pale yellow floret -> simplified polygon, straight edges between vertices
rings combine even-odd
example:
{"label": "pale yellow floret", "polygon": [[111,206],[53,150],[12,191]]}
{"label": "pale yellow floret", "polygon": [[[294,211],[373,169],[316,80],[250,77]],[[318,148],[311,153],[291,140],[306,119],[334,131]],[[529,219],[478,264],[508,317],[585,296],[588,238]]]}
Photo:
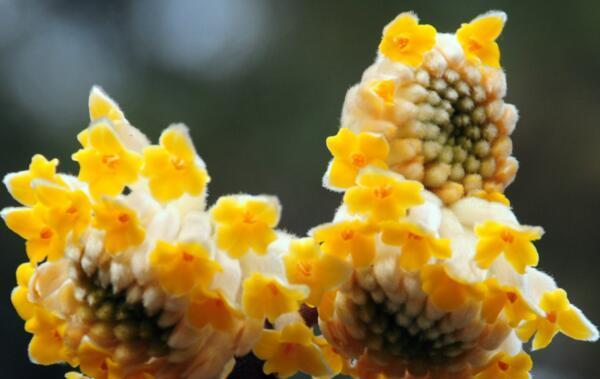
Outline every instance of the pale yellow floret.
{"label": "pale yellow floret", "polygon": [[279,206],[260,197],[251,197],[226,196],[220,198],[210,211],[212,218],[216,224],[216,243],[219,248],[225,251],[233,258],[239,258],[251,250],[258,254],[266,254],[268,245],[276,239],[276,234],[273,229],[279,221]]}
{"label": "pale yellow floret", "polygon": [[191,298],[188,310],[188,318],[191,324],[198,328],[201,328],[210,324],[213,328],[226,333],[232,333],[237,322],[243,318],[243,313],[225,297],[220,291],[195,291]]}
{"label": "pale yellow floret", "polygon": [[528,341],[531,337],[535,335],[532,346],[534,350],[542,349],[548,346],[556,334],[560,332],[571,338],[579,340],[596,340],[598,337],[598,333],[595,327],[588,322],[579,309],[571,305],[567,297],[567,293],[562,289],[557,289],[544,293],[540,301],[540,307],[545,314],[527,322],[518,329],[518,336],[524,341]]}
{"label": "pale yellow floret", "polygon": [[50,260],[55,260],[62,257],[65,244],[64,238],[52,226],[48,221],[44,206],[38,204],[33,208],[16,208],[7,210],[3,212],[3,217],[8,227],[14,232],[26,240],[26,250],[29,260],[34,263],[40,262],[47,258]]}
{"label": "pale yellow floret", "polygon": [[317,243],[312,238],[308,237],[303,239],[295,240],[290,243],[289,251],[283,258],[286,270],[286,275],[289,282],[295,284],[302,284],[308,286],[310,290],[309,296],[306,300],[306,303],[312,306],[318,306],[325,291],[338,287],[346,281],[351,274],[352,270],[352,266],[346,261],[341,259],[335,255],[323,253]]}
{"label": "pale yellow floret", "polygon": [[263,371],[267,374],[271,374],[276,373],[279,378],[287,378],[300,371],[313,376],[322,376],[332,374],[332,370],[328,365],[321,346],[316,343],[315,338],[312,332],[307,326],[300,322],[296,322],[285,326],[281,331],[271,330],[264,330],[259,340],[254,347],[254,354],[259,358],[265,361]]}
{"label": "pale yellow floret", "polygon": [[11,301],[19,316],[26,321],[34,317],[36,305],[29,300],[29,283],[31,278],[35,272],[35,266],[28,262],[19,265],[16,271],[17,287],[14,288],[11,294]]}
{"label": "pale yellow floret", "polygon": [[299,309],[301,302],[308,296],[305,292],[298,289],[290,288],[277,279],[272,277],[265,276],[260,273],[256,272],[243,281],[242,307],[245,314],[250,317],[257,319],[262,319],[266,317],[270,322],[274,322],[277,317],[283,314],[295,311]]}
{"label": "pale yellow floret", "polygon": [[387,168],[386,160],[389,153],[389,146],[387,141],[384,136],[372,133],[364,132],[357,134],[346,128],[341,128],[335,136],[328,137],[326,141],[327,146],[333,157],[326,177],[326,181],[331,187],[341,189],[348,188],[355,184],[355,180],[360,169],[369,166],[379,167],[385,169]]}
{"label": "pale yellow floret", "polygon": [[484,289],[481,285],[462,282],[449,274],[446,268],[443,264],[439,263],[425,266],[421,269],[420,275],[423,291],[429,295],[429,300],[438,308],[445,311],[454,311],[471,301],[480,301],[484,295]]}
{"label": "pale yellow floret", "polygon": [[160,138],[160,146],[149,146],[143,150],[144,164],[141,174],[148,178],[151,193],[153,197],[161,202],[165,202],[179,198],[186,193],[193,196],[201,195],[210,179],[205,169],[200,163],[187,129],[182,126],[175,126],[164,131]]}
{"label": "pale yellow floret", "polygon": [[71,361],[72,358],[70,353],[64,344],[64,337],[66,326],[65,320],[57,316],[51,312],[41,307],[36,307],[33,316],[25,322],[25,330],[33,335],[29,345],[29,356],[36,363],[44,365],[48,365],[66,361]]}
{"label": "pale yellow floret", "polygon": [[121,193],[125,187],[137,181],[142,164],[142,157],[135,152],[128,150],[119,139],[115,132],[107,122],[100,121],[89,128],[84,138],[83,147],[71,157],[80,164],[79,179],[89,184],[90,192],[95,199],[103,195],[115,196]]}
{"label": "pale yellow floret", "polygon": [[482,304],[482,316],[486,322],[491,324],[495,322],[501,313],[503,312],[511,327],[517,327],[522,321],[534,319],[536,316],[530,305],[525,301],[521,292],[518,287],[507,285],[501,285],[495,278],[490,278],[485,281],[485,297]]}
{"label": "pale yellow floret", "polygon": [[205,247],[197,243],[187,242],[180,242],[175,244],[171,244],[165,241],[158,241],[154,249],[149,256],[149,260],[150,266],[156,274],[160,285],[166,292],[175,296],[179,296],[187,294],[197,286],[203,289],[208,289],[216,273],[222,270],[221,266],[211,258]]}
{"label": "pale yellow floret", "polygon": [[419,25],[417,17],[411,13],[402,13],[384,28],[382,40],[379,46],[379,51],[385,56],[393,61],[400,62],[413,67],[417,67],[422,63],[424,54],[432,49],[435,44],[436,38],[436,31],[434,27],[430,25]]}
{"label": "pale yellow floret", "polygon": [[452,253],[449,239],[437,238],[417,225],[407,221],[389,221],[381,224],[380,226],[382,233],[382,241],[387,244],[402,247],[402,252],[398,259],[399,265],[403,268],[410,271],[418,270],[430,261],[432,257],[439,259],[445,259],[450,258]]}
{"label": "pale yellow floret", "polygon": [[539,258],[537,250],[532,242],[540,239],[543,232],[541,228],[521,226],[517,228],[506,225],[496,221],[487,221],[475,227],[475,232],[479,239],[476,246],[476,251],[475,260],[480,267],[485,269],[489,268],[502,252],[505,258],[519,274],[524,274],[527,267],[538,265]]}
{"label": "pale yellow floret", "polygon": [[512,356],[511,356],[503,352],[495,355],[474,377],[474,379],[530,379],[530,372],[533,366],[532,360],[528,354],[522,352]]}
{"label": "pale yellow floret", "polygon": [[467,24],[463,24],[456,32],[457,38],[462,47],[467,59],[477,61],[489,66],[497,68],[500,67],[500,50],[498,44],[495,42],[501,33],[506,19],[505,13],[498,13],[494,12],[478,18]]}
{"label": "pale yellow floret", "polygon": [[104,242],[104,246],[107,252],[114,254],[120,253],[128,248],[140,245],[144,240],[145,236],[145,232],[141,225],[136,212],[116,200],[108,198],[104,198],[93,206],[94,215],[93,226],[105,232]]}
{"label": "pale yellow floret", "polygon": [[349,189],[344,196],[344,201],[350,213],[355,214],[360,214],[365,216],[374,222],[378,222],[390,220],[395,220],[405,216],[408,208],[424,203],[424,199],[422,196],[423,186],[420,182],[414,181],[404,180],[396,174],[381,170],[367,169],[362,171],[357,178],[357,185]]}
{"label": "pale yellow floret", "polygon": [[13,198],[23,205],[29,206],[33,206],[38,202],[32,187],[33,180],[44,180],[59,185],[65,185],[64,181],[56,173],[56,168],[60,162],[56,159],[48,161],[43,155],[35,154],[32,159],[28,171],[25,171],[8,175],[5,179],[5,183],[9,191]]}
{"label": "pale yellow floret", "polygon": [[396,86],[394,80],[388,79],[384,80],[375,80],[369,84],[369,88],[383,101],[384,105],[389,106],[394,106],[394,99]]}
{"label": "pale yellow floret", "polygon": [[372,224],[357,220],[351,220],[321,225],[312,230],[312,235],[315,241],[320,244],[324,253],[334,255],[344,259],[351,255],[352,261],[354,267],[363,267],[372,263],[376,253],[375,246],[375,237],[376,227]]}

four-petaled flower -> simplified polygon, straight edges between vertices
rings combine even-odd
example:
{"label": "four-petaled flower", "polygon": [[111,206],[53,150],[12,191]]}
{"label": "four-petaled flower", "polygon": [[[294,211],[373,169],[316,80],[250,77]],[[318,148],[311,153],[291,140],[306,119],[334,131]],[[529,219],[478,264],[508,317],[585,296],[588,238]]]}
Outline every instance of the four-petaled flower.
{"label": "four-petaled flower", "polygon": [[353,214],[358,213],[367,216],[371,221],[378,222],[392,220],[396,220],[406,215],[406,211],[410,207],[418,205],[424,202],[424,198],[422,197],[423,185],[419,182],[410,180],[405,180],[399,175],[386,171],[381,171],[377,169],[366,169],[361,171],[357,179],[357,185],[349,189],[344,196],[344,200],[349,212]]}
{"label": "four-petaled flower", "polygon": [[540,239],[543,233],[542,229],[538,227],[530,227],[524,226],[512,227],[496,221],[487,221],[475,227],[475,232],[479,239],[476,246],[476,251],[475,260],[480,267],[485,269],[489,268],[502,252],[505,258],[519,274],[524,274],[527,266],[537,266],[539,258],[537,250],[532,242]]}
{"label": "four-petaled flower", "polygon": [[482,304],[482,315],[485,321],[491,324],[495,322],[500,314],[504,311],[507,320],[512,327],[517,327],[522,320],[531,320],[536,316],[531,307],[525,300],[520,290],[516,287],[508,285],[501,285],[496,278],[490,278],[485,281],[485,297]]}
{"label": "four-petaled flower", "polygon": [[271,374],[276,373],[279,378],[287,378],[300,371],[312,376],[317,377],[335,374],[325,358],[320,345],[319,347],[312,332],[307,326],[300,322],[296,322],[286,325],[281,331],[275,330],[264,330],[259,340],[254,347],[253,351],[258,358],[266,361],[263,367],[264,374]]}
{"label": "four-petaled flower", "polygon": [[335,136],[327,137],[326,144],[333,157],[324,179],[326,184],[333,189],[344,189],[354,185],[359,170],[367,166],[374,166],[382,168],[387,168],[386,160],[389,153],[389,145],[385,137],[373,133],[363,132],[356,134],[346,128],[341,128]]}
{"label": "four-petaled flower", "polygon": [[276,198],[264,196],[226,196],[220,198],[210,211],[211,216],[216,224],[216,243],[219,248],[225,251],[233,258],[238,258],[244,255],[251,249],[258,254],[266,254],[268,245],[276,239],[276,234],[273,229],[279,221],[280,205]]}
{"label": "four-petaled flower", "polygon": [[456,36],[464,51],[466,59],[480,61],[484,64],[495,68],[500,67],[500,50],[498,44],[495,42],[501,33],[506,20],[506,15],[502,12],[491,12],[487,14],[479,17],[469,23],[464,24],[456,31]]}
{"label": "four-petaled flower", "polygon": [[198,328],[210,325],[215,329],[220,331],[229,333],[233,331],[236,324],[243,317],[242,312],[235,307],[220,291],[208,291],[196,290],[191,297],[190,304],[188,310],[188,318],[191,324]]}
{"label": "four-petaled flower", "polygon": [[188,293],[198,286],[203,289],[208,289],[216,273],[222,270],[221,266],[211,258],[205,247],[200,244],[191,242],[183,242],[172,244],[162,240],[157,242],[154,250],[150,253],[149,258],[150,265],[156,273],[160,285],[166,292],[176,296],[180,296]]}
{"label": "four-petaled flower", "polygon": [[134,247],[140,245],[144,240],[145,236],[145,232],[141,225],[136,212],[115,199],[105,198],[93,206],[94,215],[93,226],[101,230],[105,231],[104,246],[107,252],[114,254],[121,252],[130,247]]}
{"label": "four-petaled flower", "polygon": [[406,221],[389,221],[381,224],[382,237],[382,241],[387,244],[396,246],[400,246],[402,250],[398,260],[399,265],[406,270],[413,271],[419,269],[429,262],[432,256],[439,259],[446,259],[451,257],[452,252],[450,246],[450,240],[447,239],[437,238],[413,223]]}
{"label": "four-petaled flower", "polygon": [[480,369],[478,374],[473,378],[478,379],[530,379],[530,372],[533,366],[533,363],[529,355],[523,352],[513,356],[507,354],[503,352],[494,356],[484,367]]}
{"label": "four-petaled flower", "polygon": [[431,50],[435,44],[436,40],[436,29],[430,25],[419,25],[419,19],[412,13],[405,12],[400,15],[384,28],[382,40],[379,46],[379,51],[385,56],[393,61],[400,62],[413,67],[417,67],[422,63],[424,54]]}
{"label": "four-petaled flower", "polygon": [[210,180],[203,163],[198,157],[186,127],[182,125],[177,125],[169,128],[163,132],[160,138],[160,146],[150,146],[143,149],[144,163],[142,175],[148,177],[150,190],[154,198],[160,201],[165,202],[179,198],[185,193],[196,196],[204,192],[206,185]]}
{"label": "four-petaled flower", "polygon": [[121,193],[126,185],[132,184],[137,180],[142,163],[142,158],[138,153],[128,150],[122,143],[107,121],[99,121],[91,126],[82,138],[82,144],[84,148],[73,154],[72,158],[80,164],[79,179],[89,184],[90,193],[95,199],[103,195],[115,196]]}
{"label": "four-petaled flower", "polygon": [[300,288],[290,288],[274,277],[268,277],[261,274],[262,273],[255,272],[243,282],[242,308],[245,314],[250,317],[257,319],[262,319],[266,317],[270,322],[274,322],[277,317],[283,314],[298,310],[302,301],[307,297],[307,293]]}
{"label": "four-petaled flower", "polygon": [[354,267],[363,267],[371,264],[375,256],[375,236],[376,228],[371,224],[358,220],[351,220],[332,223],[322,225],[312,230],[311,234],[316,242],[321,244],[321,248],[324,253],[334,255],[344,259],[350,254],[352,257],[352,262]]}
{"label": "four-petaled flower", "polygon": [[55,173],[57,168],[59,161],[55,159],[48,161],[43,155],[35,154],[32,159],[28,170],[12,174],[7,175],[4,180],[5,185],[13,198],[23,205],[30,206],[34,206],[37,202],[32,185],[33,180],[44,180],[59,185],[65,184],[61,177]]}
{"label": "four-petaled flower", "polygon": [[29,355],[31,359],[40,364],[48,365],[69,360],[70,353],[64,344],[64,336],[66,325],[64,320],[58,317],[51,312],[41,307],[36,307],[34,311],[34,315],[25,322],[25,330],[33,335],[29,345]]}
{"label": "four-petaled flower", "polygon": [[35,193],[40,203],[45,207],[44,211],[49,224],[63,237],[67,237],[68,233],[72,233],[72,238],[75,239],[79,237],[90,224],[92,217],[92,206],[88,195],[82,190],[72,190],[59,186],[44,182],[38,183],[34,187]]}
{"label": "four-petaled flower", "polygon": [[311,291],[305,302],[312,306],[318,306],[323,295],[326,291],[341,285],[347,280],[352,271],[352,266],[347,262],[334,255],[323,253],[316,242],[311,237],[295,240],[290,243],[289,251],[283,258],[286,271],[286,275],[290,283],[307,285]]}
{"label": "four-petaled flower", "polygon": [[532,346],[533,350],[543,349],[549,345],[556,334],[560,332],[574,339],[587,341],[598,339],[598,333],[595,327],[589,323],[578,308],[570,304],[566,292],[562,289],[557,289],[543,293],[540,302],[540,307],[545,314],[523,324],[518,330],[518,335],[523,341],[527,341],[535,334]]}
{"label": "four-petaled flower", "polygon": [[468,302],[481,300],[484,294],[483,289],[480,285],[467,283],[461,281],[449,274],[446,268],[443,264],[431,264],[423,267],[420,273],[423,291],[428,294],[431,302],[439,309],[450,312],[459,309]]}

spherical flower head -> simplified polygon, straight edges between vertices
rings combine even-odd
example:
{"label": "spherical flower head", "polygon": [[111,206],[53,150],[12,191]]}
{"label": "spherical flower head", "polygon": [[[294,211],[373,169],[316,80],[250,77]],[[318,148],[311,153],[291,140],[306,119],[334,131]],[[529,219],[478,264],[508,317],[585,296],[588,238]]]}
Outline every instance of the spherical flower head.
{"label": "spherical flower head", "polygon": [[231,257],[239,258],[251,250],[258,254],[266,254],[268,245],[276,239],[276,234],[273,229],[278,224],[280,215],[280,205],[275,198],[264,196],[253,197],[243,196],[228,196],[220,198],[210,211],[212,218],[216,225],[216,240],[217,246],[227,252]]}
{"label": "spherical flower head", "polygon": [[423,60],[423,55],[430,50],[435,44],[436,31],[434,27],[430,25],[419,25],[417,16],[412,13],[402,13],[394,20],[384,28],[382,40],[379,46],[379,51],[391,60],[415,67],[421,64]]}
{"label": "spherical flower head", "polygon": [[160,141],[160,146],[148,146],[143,151],[145,165],[142,170],[142,175],[148,177],[150,189],[153,197],[160,201],[165,202],[179,198],[185,193],[194,196],[198,196],[204,192],[207,184],[210,180],[203,163],[197,156],[187,128],[181,124],[170,127],[161,134]]}
{"label": "spherical flower head", "polygon": [[73,160],[77,161],[80,166],[79,179],[87,183],[93,197],[98,198],[103,195],[115,196],[121,193],[126,185],[130,185],[137,180],[142,164],[142,159],[139,154],[126,148],[120,140],[108,121],[100,121],[91,125],[85,136],[85,140],[82,144],[84,148],[73,154]]}
{"label": "spherical flower head", "polygon": [[385,161],[387,159],[389,148],[387,141],[381,136],[371,133],[361,133],[357,134],[346,128],[341,128],[336,136],[328,137],[326,143],[333,157],[324,179],[325,186],[333,190],[344,189],[354,185],[358,172],[363,168],[369,166],[387,168]]}
{"label": "spherical flower head", "polygon": [[105,232],[104,243],[106,250],[112,254],[117,254],[131,247],[135,247],[141,244],[145,238],[145,231],[141,226],[138,216],[134,210],[114,199],[106,198],[93,206],[95,217],[93,223],[94,227]]}
{"label": "spherical flower head", "polygon": [[514,356],[510,356],[505,353],[501,353],[496,356],[484,367],[482,371],[475,375],[474,379],[527,379],[531,378],[530,372],[533,366],[533,363],[530,357],[525,353],[520,353]]}
{"label": "spherical flower head", "polygon": [[[491,12],[464,26],[455,34],[436,33],[432,27],[417,24],[416,16],[404,12],[384,29],[384,35],[376,61],[365,72],[360,82],[348,91],[342,112],[341,130],[347,129],[356,134],[369,133],[384,137],[389,148],[383,160],[387,167],[409,179],[420,181],[446,203],[450,204],[465,196],[482,191],[502,193],[515,177],[519,165],[512,155],[512,143],[510,136],[516,125],[518,115],[515,106],[503,103],[506,92],[506,76],[491,52],[499,49],[496,40],[505,22],[505,13]],[[418,53],[410,48],[412,42],[420,41]],[[327,172],[334,172],[332,165]]]}
{"label": "spherical flower head", "polygon": [[458,40],[462,47],[467,59],[480,61],[484,64],[496,68],[500,67],[500,50],[498,45],[495,41],[500,35],[506,21],[506,14],[502,12],[490,12],[478,17],[469,23],[465,23],[457,30],[456,35]]}
{"label": "spherical flower head", "polygon": [[357,179],[357,185],[347,190],[344,196],[344,201],[350,213],[363,215],[374,222],[378,222],[398,219],[406,214],[407,208],[420,204],[424,201],[421,195],[423,187],[419,182],[413,181],[406,181],[400,176],[387,171],[367,168],[361,171]]}

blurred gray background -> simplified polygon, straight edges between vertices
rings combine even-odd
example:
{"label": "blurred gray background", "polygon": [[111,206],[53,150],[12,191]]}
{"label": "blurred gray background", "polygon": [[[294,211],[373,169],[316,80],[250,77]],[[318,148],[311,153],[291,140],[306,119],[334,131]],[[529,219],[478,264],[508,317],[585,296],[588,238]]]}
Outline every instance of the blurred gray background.
{"label": "blurred gray background", "polygon": [[[600,240],[598,231],[600,210],[600,46],[600,1],[348,1],[224,0],[52,1],[0,0],[0,173],[25,169],[34,152],[61,159],[62,171],[77,172],[69,156],[79,147],[74,135],[88,124],[87,95],[92,84],[99,84],[120,103],[130,121],[155,141],[169,122],[186,122],[191,128],[193,138],[211,173],[211,201],[223,194],[241,191],[278,194],[284,206],[281,226],[299,234],[330,219],[341,197],[322,188],[321,179],[329,156],[324,143],[325,137],[335,133],[345,92],[373,60],[383,26],[403,10],[413,10],[440,31],[454,31],[462,23],[489,9],[504,9],[510,17],[501,39],[502,63],[509,77],[508,101],[518,106],[522,118],[514,135],[515,154],[521,163],[520,173],[508,192],[521,222],[544,226],[547,232],[540,244],[541,266],[555,277],[594,322],[600,322]],[[37,367],[28,362],[26,348],[29,338],[9,301],[16,266],[26,259],[22,241],[2,226],[0,230],[1,247],[0,306],[0,363],[3,378],[60,378],[66,367]],[[533,354],[538,378],[600,378],[600,344],[576,343],[559,336],[550,348]],[[0,192],[1,206],[14,204],[5,191]]]}

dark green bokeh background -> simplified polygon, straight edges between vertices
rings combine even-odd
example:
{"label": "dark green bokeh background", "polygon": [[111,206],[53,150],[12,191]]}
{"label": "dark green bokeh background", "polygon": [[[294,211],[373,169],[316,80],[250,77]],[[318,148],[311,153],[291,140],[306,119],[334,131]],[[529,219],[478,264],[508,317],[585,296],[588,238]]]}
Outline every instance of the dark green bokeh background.
{"label": "dark green bokeh background", "polygon": [[[509,84],[507,100],[519,107],[521,119],[514,135],[515,153],[522,166],[508,193],[521,222],[545,226],[547,234],[539,244],[541,267],[553,275],[593,321],[600,322],[600,242],[598,228],[600,177],[600,46],[600,1],[340,1],[228,0],[52,1],[0,0],[0,173],[24,170],[34,152],[61,159],[63,171],[77,172],[69,155],[79,147],[74,136],[87,124],[87,96],[92,83],[100,84],[120,103],[130,121],[155,140],[170,122],[181,121],[190,125],[193,138],[211,173],[211,201],[226,192],[277,193],[285,207],[281,226],[299,234],[330,219],[341,197],[321,188],[321,177],[329,158],[323,139],[335,133],[346,88],[355,83],[374,57],[382,27],[403,10],[413,10],[440,31],[453,31],[462,23],[489,9],[504,9],[510,17],[500,42]],[[60,378],[65,367],[37,367],[28,362],[26,348],[29,338],[9,301],[16,266],[26,258],[21,240],[1,226],[0,329],[2,378]],[[534,353],[537,378],[600,378],[600,345],[577,343],[559,336],[549,349]],[[0,192],[0,205],[14,205],[5,191]]]}

